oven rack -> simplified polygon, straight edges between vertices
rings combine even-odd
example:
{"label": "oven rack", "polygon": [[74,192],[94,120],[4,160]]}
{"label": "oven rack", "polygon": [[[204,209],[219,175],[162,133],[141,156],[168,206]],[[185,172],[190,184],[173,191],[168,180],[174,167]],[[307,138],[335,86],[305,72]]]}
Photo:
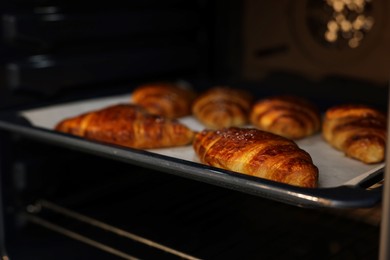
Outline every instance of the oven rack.
{"label": "oven rack", "polygon": [[[119,253],[103,259],[125,259],[130,256],[145,259],[178,259],[177,256],[107,231],[111,229],[121,234],[134,234],[136,239],[144,238],[195,258],[208,259],[242,259],[301,258],[315,259],[320,251],[325,256],[337,258],[350,254],[371,257],[377,254],[379,224],[371,222],[364,214],[371,214],[371,210],[364,211],[357,217],[353,211],[345,209],[306,209],[275,202],[239,192],[185,179],[170,175],[160,174],[139,168],[132,173],[132,178],[125,177],[119,183],[117,177],[109,182],[97,182],[94,186],[87,189],[80,189],[58,194],[55,199],[44,196],[32,198],[32,203],[22,207],[21,213],[27,225],[35,228],[32,236],[35,241],[41,229],[46,232],[58,234],[60,240],[65,240],[65,249],[69,243],[90,242],[87,247],[98,255],[99,250],[94,249],[95,245],[108,250],[100,252],[107,257],[109,251]],[[120,169],[120,163],[114,163],[113,168]],[[145,186],[141,183],[151,183]],[[122,252],[127,256],[121,257]],[[70,232],[72,237],[67,236]]]}
{"label": "oven rack", "polygon": [[[86,225],[104,232],[105,240],[109,237],[111,241],[116,241],[115,246],[118,246],[118,238],[121,239],[133,240],[131,241],[126,241],[129,246],[135,243],[141,244],[146,247],[148,252],[157,251],[155,257],[166,259],[180,259],[195,260],[199,258],[174,249],[159,243],[124,230],[90,217],[76,212],[53,203],[46,200],[40,200],[35,203],[27,206],[25,212],[21,216],[27,221],[86,244],[123,259],[136,260],[141,258],[132,255],[124,250],[118,249],[105,243],[100,242],[95,238],[83,234],[49,220],[41,215],[56,214],[68,218],[72,221],[80,223],[78,224]],[[111,236],[117,236],[117,239],[112,239]]]}
{"label": "oven rack", "polygon": [[[207,223],[207,229],[215,231],[202,231],[203,235],[216,233],[225,234],[223,242],[215,240],[210,244],[210,239],[204,238],[205,242],[189,246],[191,253],[185,253],[177,248],[184,247],[177,244],[173,247],[166,246],[152,240],[128,231],[128,229],[111,225],[96,219],[69,209],[52,202],[44,200],[39,200],[27,206],[23,218],[30,224],[47,229],[81,242],[110,254],[116,259],[237,259],[241,254],[252,259],[258,259],[264,257],[264,259],[293,257],[312,259],[318,257],[319,252],[330,259],[342,259],[347,256],[374,258],[378,251],[378,226],[367,224],[361,221],[356,221],[343,215],[343,211],[336,212],[317,210],[305,210],[265,200],[260,202],[261,207],[273,207],[269,212],[262,212],[263,216],[259,215],[259,220],[269,221],[264,223],[249,218],[250,225],[256,223],[251,231],[241,223],[225,223],[238,219],[225,216],[218,224],[212,216],[199,221]],[[193,214],[203,216],[209,213],[216,213],[214,209],[210,210],[207,204],[196,207],[191,203],[190,207],[199,210]],[[173,231],[175,235],[190,231],[187,236],[192,235],[190,227],[181,232]],[[312,230],[315,221],[321,221],[316,230]],[[267,247],[262,249],[258,247],[259,242]],[[224,197],[218,197],[217,202],[221,202]],[[181,210],[185,211],[186,206],[182,205]],[[61,221],[67,217],[68,222]],[[182,239],[183,244],[189,241]],[[290,217],[292,221],[285,221]],[[193,240],[190,236],[187,240]]]}

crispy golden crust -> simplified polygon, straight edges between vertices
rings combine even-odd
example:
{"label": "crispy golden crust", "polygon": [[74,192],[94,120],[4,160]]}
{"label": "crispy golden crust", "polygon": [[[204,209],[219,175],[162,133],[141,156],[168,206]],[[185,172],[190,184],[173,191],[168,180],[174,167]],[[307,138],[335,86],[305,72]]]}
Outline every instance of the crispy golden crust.
{"label": "crispy golden crust", "polygon": [[300,139],[312,135],[320,130],[321,122],[321,117],[319,112],[315,105],[311,103],[307,100],[299,97],[291,96],[275,96],[263,99],[256,102],[253,107],[250,114],[250,122],[256,127],[262,130],[270,132],[292,139]]}
{"label": "crispy golden crust", "polygon": [[248,123],[249,112],[253,99],[246,91],[223,86],[216,86],[204,92],[194,101],[192,109],[193,115],[208,128],[215,129],[232,126],[240,126]]}
{"label": "crispy golden crust", "polygon": [[148,112],[156,115],[160,115],[169,118],[177,118],[192,114],[191,112],[192,103],[196,95],[194,91],[190,88],[187,88],[183,86],[178,84],[168,83],[155,83],[153,84],[148,84],[142,85],[135,89],[132,94],[132,102],[141,106],[145,108]]}
{"label": "crispy golden crust", "polygon": [[348,156],[356,159],[368,164],[372,163],[376,163],[384,161],[386,142],[387,119],[384,113],[374,108],[363,105],[355,105],[347,104],[345,105],[335,106],[330,108],[326,111],[323,123],[322,131],[324,139],[335,148],[342,151]]}
{"label": "crispy golden crust", "polygon": [[311,156],[305,151],[301,149],[292,141],[283,137],[267,132],[256,129],[252,129],[231,127],[226,129],[216,130],[205,130],[196,134],[193,144],[194,149],[200,160],[202,162],[208,165],[275,181],[297,186],[313,188],[318,186],[318,168],[313,164]]}
{"label": "crispy golden crust", "polygon": [[193,131],[177,121],[149,114],[142,108],[138,106],[129,104],[118,104],[99,110],[90,112],[71,118],[65,119],[57,124],[54,130],[83,137],[87,139],[105,142],[133,148],[138,148],[142,149],[168,147],[187,145],[192,142],[194,135]]}

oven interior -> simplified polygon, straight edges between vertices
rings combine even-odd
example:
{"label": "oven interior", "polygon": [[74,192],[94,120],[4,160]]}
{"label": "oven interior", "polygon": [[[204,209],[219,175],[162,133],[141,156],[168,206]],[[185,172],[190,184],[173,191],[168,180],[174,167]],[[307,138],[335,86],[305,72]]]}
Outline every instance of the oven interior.
{"label": "oven interior", "polygon": [[[214,85],[232,85],[250,90],[257,96],[285,93],[301,95],[312,99],[322,109],[337,103],[360,102],[386,109],[390,62],[386,47],[390,44],[389,21],[385,14],[390,10],[386,1],[349,1],[310,1],[220,1],[132,1],[128,3],[117,1],[101,4],[95,2],[43,1],[3,1],[0,5],[2,19],[0,108],[4,110],[129,92],[141,83],[168,80],[185,80],[199,92]],[[11,259],[65,259],[239,259],[273,259],[277,258],[318,259],[372,259],[378,256],[381,205],[366,209],[320,209],[302,208],[183,178],[153,169],[132,165],[35,140],[3,131],[0,145],[4,225],[5,249]]]}

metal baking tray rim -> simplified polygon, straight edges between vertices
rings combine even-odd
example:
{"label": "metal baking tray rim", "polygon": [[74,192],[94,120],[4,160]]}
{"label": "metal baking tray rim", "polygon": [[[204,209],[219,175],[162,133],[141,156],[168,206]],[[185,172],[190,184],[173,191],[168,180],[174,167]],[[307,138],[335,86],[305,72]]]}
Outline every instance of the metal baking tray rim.
{"label": "metal baking tray rim", "polygon": [[199,163],[172,157],[150,151],[134,149],[96,142],[34,126],[25,118],[20,115],[20,111],[11,111],[0,113],[0,129],[13,133],[17,133],[23,136],[60,146],[124,162],[199,181],[273,200],[301,207],[318,208],[358,208],[371,207],[380,202],[382,195],[382,185],[372,189],[368,189],[366,184],[382,180],[384,167],[379,168],[367,176],[357,184],[351,185],[342,185],[335,187],[313,188],[302,188],[229,171],[209,166]]}
{"label": "metal baking tray rim", "polygon": [[[9,114],[5,116],[0,115],[0,129],[19,134],[30,138],[100,156],[165,172],[187,178],[243,192],[297,206],[303,207],[350,208],[358,208],[371,207],[381,200],[382,188],[381,186],[372,190],[367,189],[358,185],[353,186],[349,185],[342,185],[338,187],[324,188],[302,188],[245,175],[220,169],[197,163],[171,157],[147,151],[127,148],[95,142],[76,137],[50,131],[49,130],[31,126],[16,116],[12,118]],[[383,175],[383,170],[381,169],[367,177],[367,179],[380,179]]]}

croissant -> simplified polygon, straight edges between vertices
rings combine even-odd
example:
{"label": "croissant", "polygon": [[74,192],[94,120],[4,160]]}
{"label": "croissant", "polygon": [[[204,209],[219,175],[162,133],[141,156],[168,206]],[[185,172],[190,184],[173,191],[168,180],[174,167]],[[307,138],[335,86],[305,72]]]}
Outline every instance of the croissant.
{"label": "croissant", "polygon": [[201,162],[211,166],[284,183],[297,186],[304,187],[313,188],[318,186],[318,169],[313,163],[311,156],[305,151],[299,148],[294,141],[274,134],[257,129],[232,127],[219,130],[204,130],[196,134],[193,143],[193,147]]}
{"label": "croissant", "polygon": [[132,99],[133,103],[137,104],[143,107],[150,113],[163,116],[169,118],[177,118],[191,114],[191,109],[192,103],[196,95],[194,91],[190,88],[183,85],[171,83],[154,83],[152,84],[148,84],[142,85],[136,88],[132,93]]}
{"label": "croissant", "polygon": [[240,126],[248,123],[248,117],[251,105],[252,105],[252,97],[246,91],[223,86],[216,86],[204,92],[198,97],[194,101],[192,109],[193,115],[202,123],[209,128],[214,129],[233,126]]}
{"label": "croissant", "polygon": [[250,115],[250,121],[252,125],[262,130],[274,133],[290,139],[297,140],[312,135],[320,130],[321,126],[321,116],[318,109],[316,108],[314,104],[303,98],[294,96],[274,96],[257,101],[253,106]]}
{"label": "croissant", "polygon": [[323,136],[326,141],[335,148],[344,152],[346,156],[356,159],[368,164],[381,162],[384,161],[385,154],[387,126],[387,118],[385,114],[375,108],[364,105],[351,105],[347,104],[331,107],[326,111],[323,123]]}
{"label": "croissant", "polygon": [[128,147],[141,149],[169,147],[186,145],[191,143],[194,136],[194,132],[182,124],[177,121],[149,114],[141,107],[131,104],[118,104],[98,110],[85,113],[72,118],[64,119],[55,126],[55,130],[89,139]]}

